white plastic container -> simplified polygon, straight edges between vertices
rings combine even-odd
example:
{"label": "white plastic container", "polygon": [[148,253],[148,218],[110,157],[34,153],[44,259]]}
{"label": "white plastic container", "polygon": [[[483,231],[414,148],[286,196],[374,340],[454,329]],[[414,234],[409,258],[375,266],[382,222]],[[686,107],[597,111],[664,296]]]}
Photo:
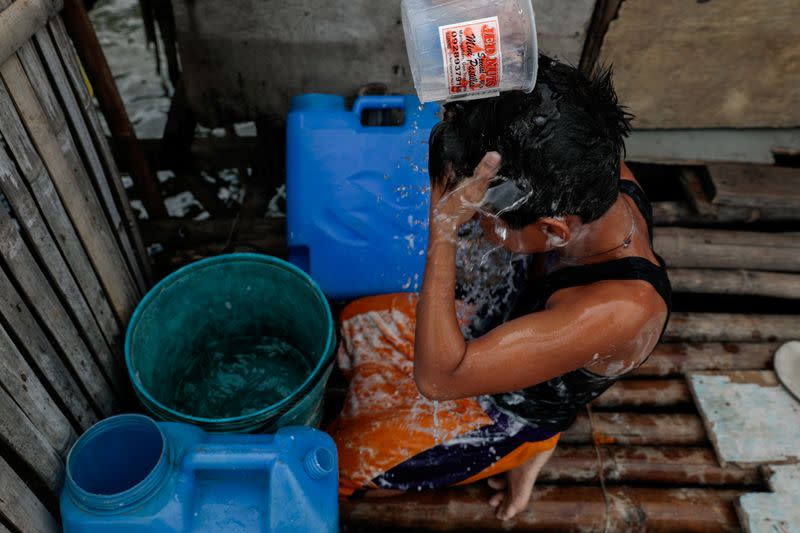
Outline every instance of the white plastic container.
{"label": "white plastic container", "polygon": [[531,0],[403,0],[401,9],[408,55],[416,89],[421,102],[436,102],[497,96],[501,91],[518,90],[530,92],[535,86],[538,63],[538,52],[534,13]]}

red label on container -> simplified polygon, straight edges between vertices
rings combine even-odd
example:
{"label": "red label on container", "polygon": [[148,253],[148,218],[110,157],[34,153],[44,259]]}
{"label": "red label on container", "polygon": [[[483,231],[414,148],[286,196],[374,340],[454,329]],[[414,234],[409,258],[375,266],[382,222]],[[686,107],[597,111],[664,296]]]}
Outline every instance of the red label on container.
{"label": "red label on container", "polygon": [[498,17],[481,19],[439,27],[441,46],[443,54],[445,75],[447,80],[449,99],[495,96],[499,93],[502,69],[499,26]]}

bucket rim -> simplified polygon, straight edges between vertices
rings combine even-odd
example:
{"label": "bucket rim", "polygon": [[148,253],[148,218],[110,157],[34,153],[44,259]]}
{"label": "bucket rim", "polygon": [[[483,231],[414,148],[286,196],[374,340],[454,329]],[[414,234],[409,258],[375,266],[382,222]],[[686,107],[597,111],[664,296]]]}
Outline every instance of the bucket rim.
{"label": "bucket rim", "polygon": [[[232,253],[206,258],[193,262],[178,269],[164,278],[152,287],[137,306],[129,322],[126,333],[124,346],[125,362],[129,378],[137,394],[142,396],[143,404],[156,415],[158,411],[164,411],[176,420],[206,427],[258,420],[262,418],[268,419],[271,415],[293,400],[298,393],[308,388],[317,376],[325,375],[325,370],[333,356],[335,344],[335,324],[328,300],[321,288],[311,276],[291,263],[276,257],[265,254],[251,253]],[[218,264],[232,262],[254,262],[280,267],[299,277],[306,282],[319,298],[323,306],[328,323],[326,343],[323,352],[316,365],[305,380],[288,395],[278,402],[258,411],[234,417],[218,418],[199,417],[180,412],[157,400],[141,383],[132,364],[132,345],[133,333],[144,312],[164,288],[195,271]]]}

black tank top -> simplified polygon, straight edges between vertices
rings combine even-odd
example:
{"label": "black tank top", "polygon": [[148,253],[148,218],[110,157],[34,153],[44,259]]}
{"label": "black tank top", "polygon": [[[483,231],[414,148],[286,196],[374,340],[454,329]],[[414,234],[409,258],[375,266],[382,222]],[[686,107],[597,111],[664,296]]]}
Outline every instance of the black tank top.
{"label": "black tank top", "polygon": [[[490,396],[492,403],[501,410],[509,412],[525,420],[534,426],[553,432],[563,431],[573,424],[578,411],[605,391],[625,374],[612,377],[597,374],[581,368],[537,385],[518,391]],[[549,298],[559,290],[609,280],[641,280],[650,283],[664,300],[671,313],[671,288],[663,259],[656,254],[660,267],[641,257],[626,257],[604,263],[569,267],[548,274],[538,285],[529,285],[519,296],[511,318],[543,310]],[[620,191],[633,199],[646,221],[652,247],[652,207],[640,188],[634,181],[620,180]]]}

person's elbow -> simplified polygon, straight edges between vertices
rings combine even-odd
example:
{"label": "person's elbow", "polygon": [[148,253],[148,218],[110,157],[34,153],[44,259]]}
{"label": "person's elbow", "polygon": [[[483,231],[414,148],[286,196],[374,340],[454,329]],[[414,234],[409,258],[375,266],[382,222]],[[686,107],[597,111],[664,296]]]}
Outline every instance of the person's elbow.
{"label": "person's elbow", "polygon": [[425,372],[415,367],[414,377],[416,385],[421,395],[426,398],[435,401],[443,401],[453,399],[451,394],[447,394],[450,387],[447,386],[446,380],[439,376],[435,376],[428,372]]}

